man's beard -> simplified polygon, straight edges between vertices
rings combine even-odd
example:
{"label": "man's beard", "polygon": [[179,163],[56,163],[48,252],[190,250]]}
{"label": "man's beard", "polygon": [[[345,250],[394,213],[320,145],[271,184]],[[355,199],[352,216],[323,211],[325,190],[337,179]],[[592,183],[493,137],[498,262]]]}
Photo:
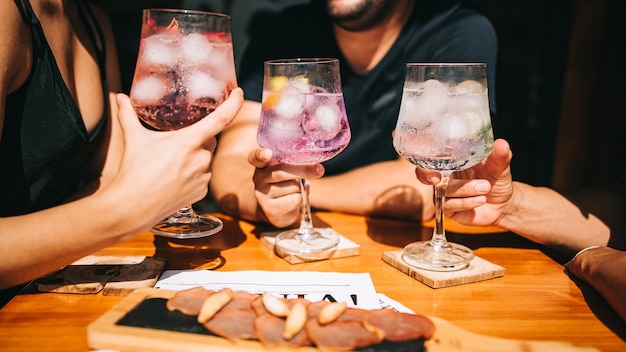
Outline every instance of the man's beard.
{"label": "man's beard", "polygon": [[332,5],[332,0],[327,3],[327,10],[333,22],[342,28],[349,31],[356,32],[369,29],[379,24],[388,16],[395,5],[397,4],[398,0],[360,0],[353,7],[341,10]]}

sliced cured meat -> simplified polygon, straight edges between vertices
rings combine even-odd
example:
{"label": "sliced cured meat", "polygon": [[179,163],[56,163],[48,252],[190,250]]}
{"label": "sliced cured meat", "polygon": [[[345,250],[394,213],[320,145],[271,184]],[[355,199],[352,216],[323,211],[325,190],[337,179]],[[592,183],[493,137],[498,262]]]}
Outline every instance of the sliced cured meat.
{"label": "sliced cured meat", "polygon": [[187,315],[194,316],[198,315],[203,304],[206,299],[216,291],[212,291],[206,290],[202,287],[195,287],[193,288],[176,292],[166,303],[167,310],[173,311],[177,310]]}
{"label": "sliced cured meat", "polygon": [[398,312],[390,309],[382,309],[376,310],[368,311],[364,320],[364,325],[367,330],[374,332],[381,332],[385,340],[395,342],[408,341],[421,338],[430,339],[434,333],[435,327],[431,320],[423,316]]}
{"label": "sliced cured meat", "polygon": [[339,319],[329,324],[324,325],[320,325],[317,318],[312,318],[307,321],[305,328],[307,335],[316,346],[322,350],[343,351],[351,351],[373,345],[382,342],[382,338],[376,334],[365,329],[361,321],[349,319],[343,320]]}
{"label": "sliced cured meat", "polygon": [[[293,306],[301,302],[306,308],[306,326],[289,340],[285,339],[284,335],[286,323],[286,316],[273,316],[264,304],[261,295],[236,290],[232,295],[232,299],[201,325],[213,334],[234,341],[243,339],[260,341],[268,350],[279,346],[294,347],[315,346],[324,351],[350,351],[378,344],[384,341],[392,343],[432,338],[435,326],[427,317],[383,309],[371,311],[347,307],[334,321],[321,325],[318,320],[320,311],[331,303],[326,301],[312,303],[303,299],[282,299],[293,313]],[[205,300],[217,292],[206,290],[200,286],[178,292],[166,302],[167,309],[180,311],[185,314],[193,316],[198,315]]]}
{"label": "sliced cured meat", "polygon": [[244,309],[247,310],[252,310],[252,302],[257,299],[258,295],[242,291],[233,291],[232,300],[227,304],[223,307],[221,311],[234,310]]}
{"label": "sliced cured meat", "polygon": [[363,309],[351,308],[346,308],[346,310],[336,319],[339,321],[357,321],[362,323],[366,317],[368,313],[368,311]]}
{"label": "sliced cured meat", "polygon": [[331,303],[327,301],[317,301],[319,302],[314,302],[310,303],[307,307],[307,315],[309,319],[312,318],[316,318],[323,307]]}
{"label": "sliced cured meat", "polygon": [[286,320],[283,318],[277,317],[269,313],[265,313],[257,317],[254,321],[254,328],[257,334],[257,337],[264,346],[271,349],[279,346],[300,347],[311,345],[311,342],[307,335],[306,331],[303,329],[291,339],[285,340],[282,335],[285,325]]}
{"label": "sliced cured meat", "polygon": [[250,308],[246,309],[238,309],[222,310],[217,313],[213,318],[202,324],[206,329],[214,334],[228,339],[234,341],[241,339],[256,339],[256,335],[253,322],[256,317],[256,313]]}
{"label": "sliced cured meat", "polygon": [[257,296],[251,303],[251,307],[255,313],[259,316],[268,313],[267,309],[265,308],[263,302],[262,297],[261,295],[257,295]]}

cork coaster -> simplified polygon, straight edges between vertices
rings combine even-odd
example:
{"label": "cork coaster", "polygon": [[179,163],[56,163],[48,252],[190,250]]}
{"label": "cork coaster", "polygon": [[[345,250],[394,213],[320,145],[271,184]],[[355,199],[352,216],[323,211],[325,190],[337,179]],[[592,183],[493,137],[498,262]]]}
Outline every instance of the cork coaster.
{"label": "cork coaster", "polygon": [[440,288],[466,284],[504,276],[505,272],[505,268],[495,264],[476,256],[472,260],[467,268],[461,270],[455,271],[440,272],[421,269],[411,266],[405,263],[402,258],[402,251],[388,251],[383,254],[382,260],[411,277],[433,288]]}
{"label": "cork coaster", "polygon": [[288,262],[292,264],[296,264],[314,261],[339,258],[353,256],[358,256],[360,253],[360,245],[337,233],[332,228],[322,228],[317,230],[335,232],[339,237],[339,244],[334,248],[330,250],[321,252],[305,254],[293,253],[280,251],[277,247],[276,249],[274,245],[275,236],[282,231],[270,232],[262,232],[260,241],[263,246]]}

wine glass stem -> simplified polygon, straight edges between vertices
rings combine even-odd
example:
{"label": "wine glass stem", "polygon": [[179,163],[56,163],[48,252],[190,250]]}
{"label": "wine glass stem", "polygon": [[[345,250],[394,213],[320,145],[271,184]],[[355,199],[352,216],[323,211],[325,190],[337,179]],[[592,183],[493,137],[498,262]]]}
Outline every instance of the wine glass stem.
{"label": "wine glass stem", "polygon": [[449,173],[442,173],[442,178],[440,182],[434,186],[435,219],[435,227],[431,243],[435,249],[443,250],[447,246],[447,242],[445,234],[444,219],[444,209],[445,195],[450,177]]}
{"label": "wine glass stem", "polygon": [[304,178],[300,180],[300,184],[302,200],[301,211],[301,220],[300,224],[299,233],[302,237],[303,240],[305,240],[313,235],[314,229],[312,224],[311,209],[309,201],[309,191],[310,183],[309,179]]}
{"label": "wine glass stem", "polygon": [[179,209],[176,213],[176,216],[181,217],[192,217],[194,213],[193,209],[191,205],[189,205]]}

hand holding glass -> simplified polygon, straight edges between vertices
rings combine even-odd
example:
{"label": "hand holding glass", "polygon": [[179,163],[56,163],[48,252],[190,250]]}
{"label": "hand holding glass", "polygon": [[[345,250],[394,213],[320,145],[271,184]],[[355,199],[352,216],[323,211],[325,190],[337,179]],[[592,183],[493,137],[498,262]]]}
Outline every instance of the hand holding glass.
{"label": "hand holding glass", "polygon": [[[267,61],[264,65],[264,85],[261,114],[257,137],[260,146],[272,149],[275,156],[281,163],[303,165],[319,163],[330,159],[339,153],[348,145],[351,135],[345,110],[340,77],[338,59],[312,58],[314,59],[292,59]],[[302,197],[301,218],[300,228],[283,232],[275,237],[275,245],[279,251],[302,254],[322,252],[333,248],[340,242],[335,232],[316,229],[312,225],[310,205],[308,199],[309,183],[307,179],[300,180]]]}
{"label": "hand holding glass", "polygon": [[419,268],[437,271],[450,271],[466,268],[474,256],[473,251],[462,245],[448,242],[445,237],[444,220],[444,208],[445,194],[450,176],[453,172],[470,168],[485,159],[491,152],[494,138],[492,130],[487,89],[486,64],[425,64],[409,63],[406,67],[406,74],[401,105],[393,142],[397,152],[415,165],[424,169],[440,171],[442,175],[441,182],[434,186],[436,212],[434,233],[430,241],[411,243],[404,248],[402,258],[406,263]]}
{"label": "hand holding glass", "polygon": [[[234,64],[230,17],[222,14],[199,11],[170,9],[145,9],[143,13],[140,46],[130,96],[134,109],[143,123],[153,129],[163,131],[180,129],[198,121],[216,109],[237,85]],[[223,224],[217,217],[197,215],[189,205],[153,227],[152,232],[162,236],[178,238],[194,238],[211,235],[221,230]]]}

